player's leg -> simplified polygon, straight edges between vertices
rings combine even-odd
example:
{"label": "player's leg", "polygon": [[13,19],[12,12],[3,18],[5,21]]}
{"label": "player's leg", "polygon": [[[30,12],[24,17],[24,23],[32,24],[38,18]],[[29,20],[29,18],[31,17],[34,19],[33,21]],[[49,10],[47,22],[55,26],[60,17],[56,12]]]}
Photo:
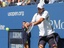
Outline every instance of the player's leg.
{"label": "player's leg", "polygon": [[29,48],[28,42],[27,44],[26,42],[25,48]]}
{"label": "player's leg", "polygon": [[25,44],[25,48],[30,48],[30,39],[31,33],[27,34],[27,39]]}
{"label": "player's leg", "polygon": [[45,39],[40,36],[39,39],[38,48],[45,48],[46,41],[45,40]]}
{"label": "player's leg", "polygon": [[30,34],[31,33],[27,34],[27,36],[25,44],[25,48],[30,48]]}
{"label": "player's leg", "polygon": [[27,37],[28,39],[27,35],[26,38],[25,36],[23,40],[24,48],[29,48],[28,43]]}
{"label": "player's leg", "polygon": [[49,47],[52,48],[58,48],[56,39],[55,38],[54,34],[50,34],[52,35],[49,35],[49,41],[48,39]]}
{"label": "player's leg", "polygon": [[55,39],[53,38],[52,37],[49,41],[49,47],[52,48],[57,48],[57,43]]}
{"label": "player's leg", "polygon": [[55,39],[55,40],[57,43],[57,48],[59,48],[58,45],[60,37],[58,33],[54,33]]}
{"label": "player's leg", "polygon": [[29,32],[28,37],[28,44],[29,48],[30,48],[30,44],[31,32]]}

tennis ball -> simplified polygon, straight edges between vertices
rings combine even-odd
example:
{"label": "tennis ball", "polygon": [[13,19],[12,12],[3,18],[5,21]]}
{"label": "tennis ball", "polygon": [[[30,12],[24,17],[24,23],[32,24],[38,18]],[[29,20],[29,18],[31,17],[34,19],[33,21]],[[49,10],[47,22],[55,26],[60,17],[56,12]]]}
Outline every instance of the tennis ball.
{"label": "tennis ball", "polygon": [[7,26],[6,31],[9,31],[9,28]]}

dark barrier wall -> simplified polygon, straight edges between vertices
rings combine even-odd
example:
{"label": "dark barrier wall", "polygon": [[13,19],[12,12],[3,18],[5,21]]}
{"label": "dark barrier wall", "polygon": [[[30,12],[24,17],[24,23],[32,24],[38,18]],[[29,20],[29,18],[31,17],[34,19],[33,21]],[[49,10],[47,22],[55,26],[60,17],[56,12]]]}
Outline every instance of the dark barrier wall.
{"label": "dark barrier wall", "polygon": [[[7,27],[9,27],[11,29],[21,29],[22,27],[22,21],[26,21],[30,22],[35,12],[36,13],[37,12],[37,8],[36,5],[32,5],[30,6],[18,6],[10,7],[0,8],[0,48],[8,48],[8,32],[4,29]],[[51,24],[56,32],[60,35],[61,38],[64,38],[64,3],[59,3],[61,4],[55,4],[45,5],[45,9],[49,11],[51,22]],[[39,31],[37,26],[35,26],[31,32],[32,36],[31,37],[31,48],[38,48],[38,37]],[[47,48],[48,48],[47,44],[46,47]]]}

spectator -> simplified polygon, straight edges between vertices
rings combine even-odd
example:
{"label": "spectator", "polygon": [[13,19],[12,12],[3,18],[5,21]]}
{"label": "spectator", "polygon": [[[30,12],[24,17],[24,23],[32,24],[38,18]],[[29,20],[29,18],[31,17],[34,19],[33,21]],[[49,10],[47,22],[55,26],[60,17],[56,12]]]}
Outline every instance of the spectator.
{"label": "spectator", "polygon": [[39,0],[31,0],[31,3],[32,5],[40,3],[39,2]]}
{"label": "spectator", "polygon": [[26,1],[25,0],[21,0],[23,1],[16,3],[18,6],[21,5],[23,6],[26,5]]}
{"label": "spectator", "polygon": [[58,0],[49,0],[49,4],[52,4]]}
{"label": "spectator", "polygon": [[30,5],[31,0],[26,0],[26,4],[29,5]]}
{"label": "spectator", "polygon": [[22,6],[26,5],[26,0],[22,0],[22,5],[21,3]]}
{"label": "spectator", "polygon": [[18,0],[18,4],[20,1],[22,0]]}
{"label": "spectator", "polygon": [[7,0],[5,2],[7,7],[8,5],[9,7],[9,2]]}
{"label": "spectator", "polygon": [[56,3],[60,3],[61,2],[62,4],[63,0],[49,0],[49,4]]}
{"label": "spectator", "polygon": [[49,2],[49,0],[44,0],[45,4],[48,4]]}
{"label": "spectator", "polygon": [[2,7],[6,7],[6,4],[3,0],[2,5]]}
{"label": "spectator", "polygon": [[15,5],[15,0],[11,0],[11,4],[10,2],[9,6],[15,6],[16,4]]}
{"label": "spectator", "polygon": [[12,3],[11,2],[11,0],[7,0],[8,4]]}
{"label": "spectator", "polygon": [[55,3],[60,3],[64,2],[64,0],[55,0],[54,4]]}
{"label": "spectator", "polygon": [[21,0],[14,0],[15,3],[17,3],[21,2]]}
{"label": "spectator", "polygon": [[40,0],[40,3],[46,4],[50,4],[57,3],[64,2],[64,0]]}
{"label": "spectator", "polygon": [[45,4],[44,0],[40,0],[39,4],[40,3]]}
{"label": "spectator", "polygon": [[3,1],[4,0],[0,0],[2,3]]}
{"label": "spectator", "polygon": [[23,1],[19,0],[17,0],[16,3],[17,6],[20,6],[21,5]]}
{"label": "spectator", "polygon": [[0,0],[0,7],[2,7],[2,2]]}

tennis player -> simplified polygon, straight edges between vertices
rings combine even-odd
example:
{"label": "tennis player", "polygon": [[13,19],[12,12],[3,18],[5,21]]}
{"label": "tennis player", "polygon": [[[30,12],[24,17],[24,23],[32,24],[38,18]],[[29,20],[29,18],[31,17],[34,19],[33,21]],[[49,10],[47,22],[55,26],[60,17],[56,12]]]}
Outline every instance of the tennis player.
{"label": "tennis player", "polygon": [[31,28],[30,28],[25,25],[29,25],[29,23],[25,21],[23,21],[23,28],[22,29],[24,30],[23,34],[23,38],[24,48],[30,48],[30,42],[31,32],[30,34]]}
{"label": "tennis player", "polygon": [[[34,26],[37,25],[38,25],[39,31],[39,37],[38,48],[45,48],[46,43],[50,44],[49,45],[49,48],[58,48],[57,44],[58,40],[59,37],[57,33],[55,33],[55,32],[52,28],[51,23],[50,25],[49,14],[47,10],[45,10],[44,5],[39,3],[37,6],[38,12],[34,14],[34,15],[31,22]],[[37,34],[37,31],[36,32]],[[57,40],[56,41],[56,39],[57,39]]]}

